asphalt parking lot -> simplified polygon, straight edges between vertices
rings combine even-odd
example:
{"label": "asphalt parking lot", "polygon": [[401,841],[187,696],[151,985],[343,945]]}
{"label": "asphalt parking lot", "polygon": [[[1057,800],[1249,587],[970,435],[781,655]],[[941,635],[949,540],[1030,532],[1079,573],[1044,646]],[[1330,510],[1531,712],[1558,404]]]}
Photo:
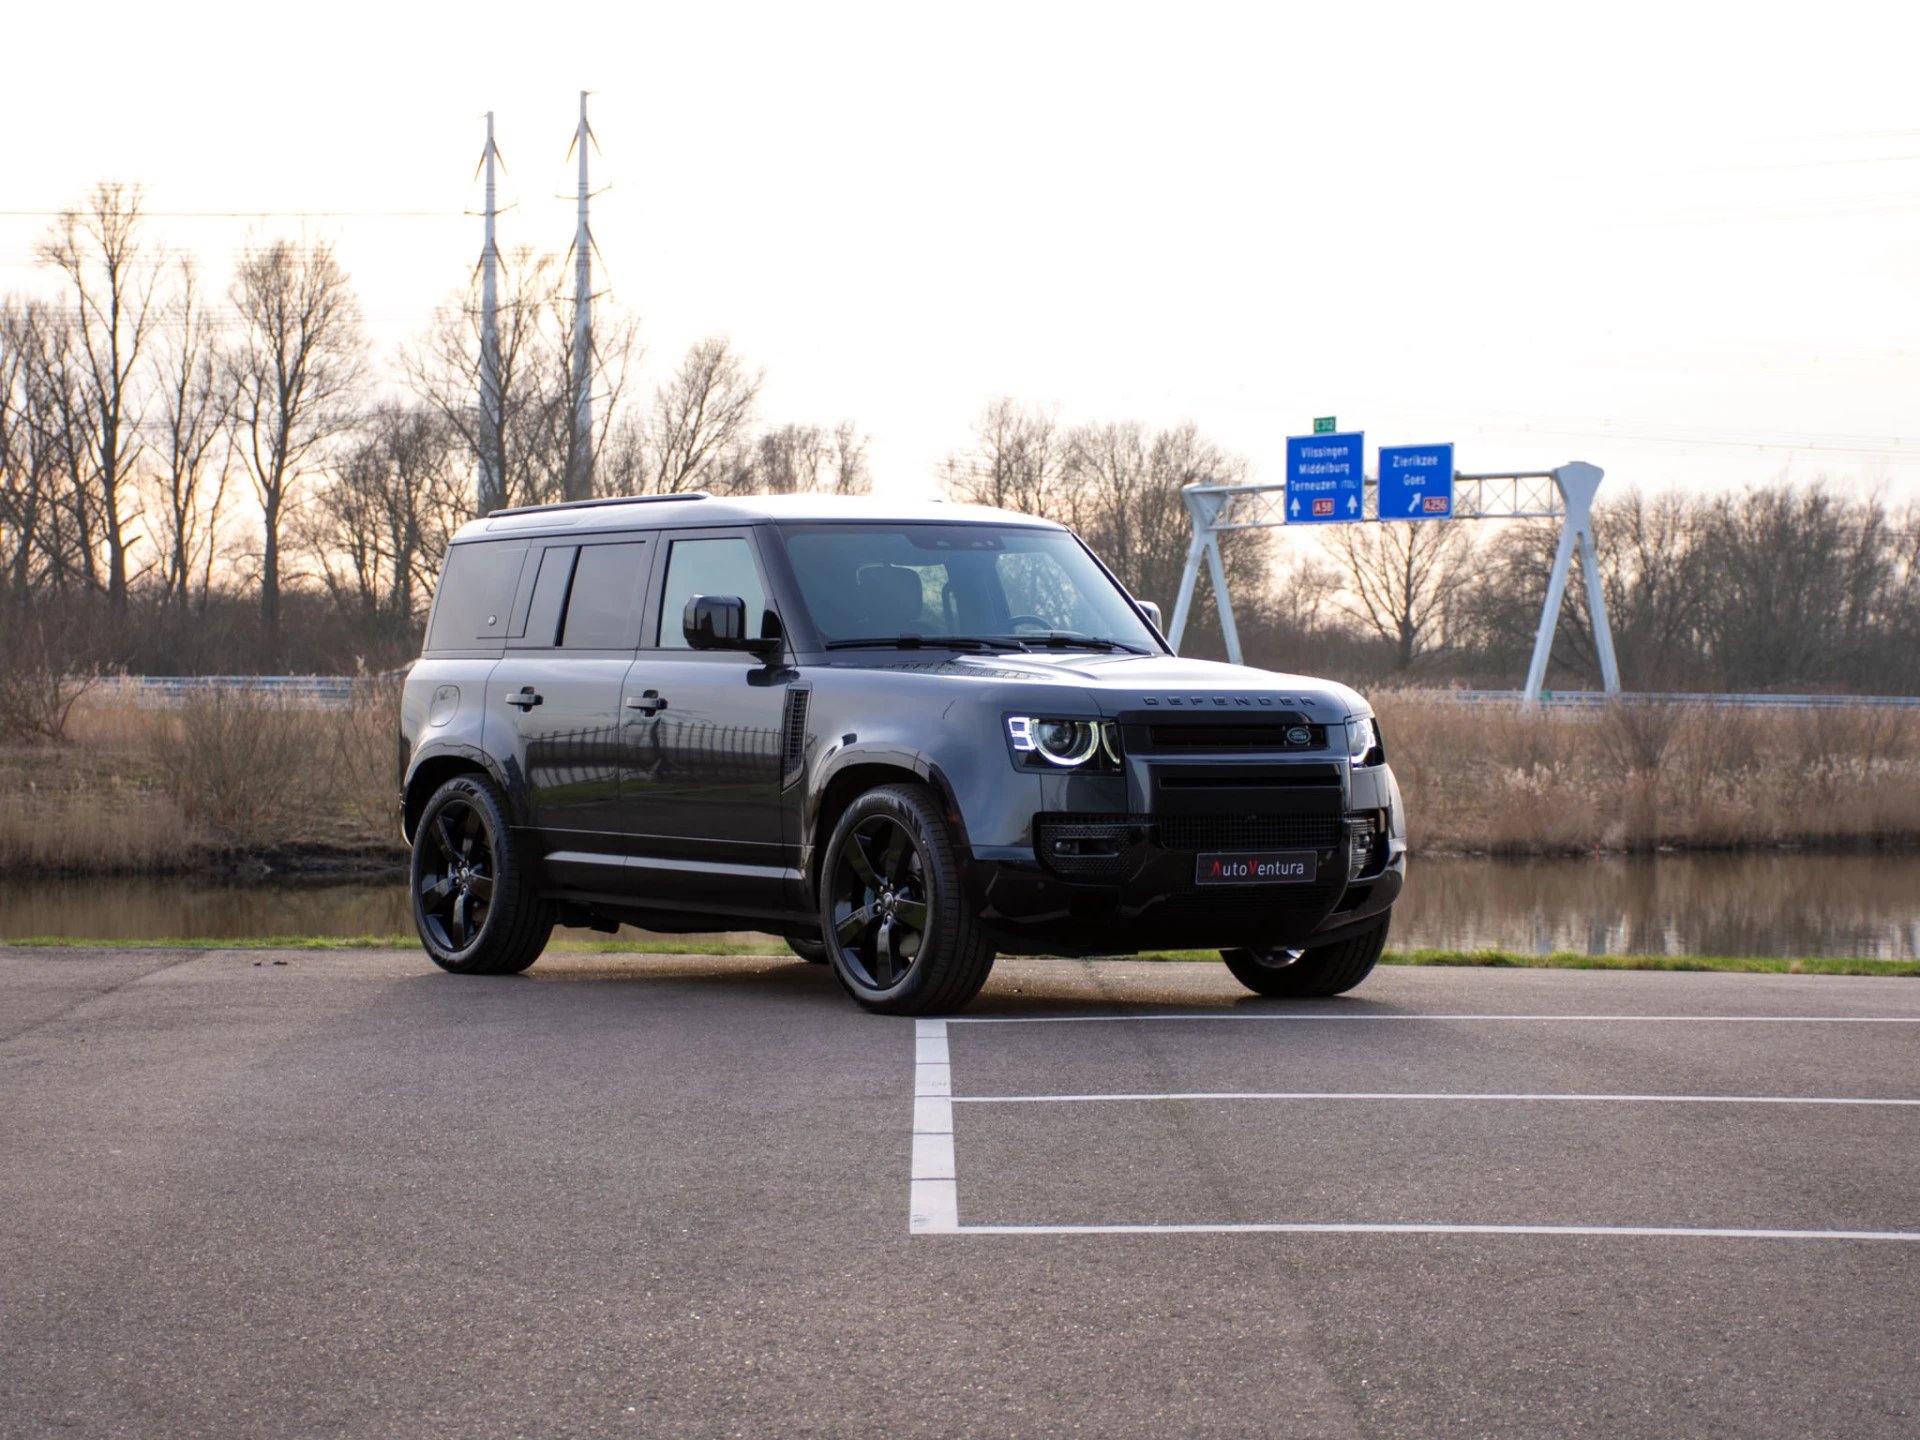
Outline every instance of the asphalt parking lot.
{"label": "asphalt parking lot", "polygon": [[822,970],[788,961],[569,955],[509,981],[448,978],[411,953],[0,951],[0,1432],[9,1435],[461,1435],[1887,1435],[1919,1432],[1920,987],[1902,979],[1384,969],[1347,1000],[1311,1006],[1248,998],[1219,966],[1004,961],[980,1002],[948,1021],[879,1020],[853,1009]]}

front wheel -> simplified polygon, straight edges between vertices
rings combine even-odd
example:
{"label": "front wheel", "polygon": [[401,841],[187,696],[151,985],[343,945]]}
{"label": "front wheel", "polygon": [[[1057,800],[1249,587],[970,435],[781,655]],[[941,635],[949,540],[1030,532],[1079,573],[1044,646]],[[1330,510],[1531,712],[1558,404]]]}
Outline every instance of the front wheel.
{"label": "front wheel", "polygon": [[952,1011],[973,998],[985,983],[995,958],[993,946],[962,895],[957,851],[947,822],[932,792],[923,786],[904,784],[877,788],[858,797],[838,821],[825,852],[820,883],[821,930],[830,963],[844,988],[862,1007],[884,1014],[928,1014]]}
{"label": "front wheel", "polygon": [[1376,927],[1346,940],[1300,951],[1275,947],[1227,949],[1220,952],[1231,973],[1247,988],[1262,995],[1287,998],[1322,998],[1344,993],[1359,985],[1370,973],[1384,950],[1391,916],[1382,916]]}
{"label": "front wheel", "polygon": [[458,974],[499,975],[522,972],[541,955],[556,921],[553,905],[536,894],[531,871],[511,833],[504,799],[492,782],[479,774],[463,774],[447,781],[430,798],[415,829],[411,865],[412,912],[428,957],[444,969]]}
{"label": "front wheel", "polygon": [[785,939],[785,943],[794,954],[808,964],[821,965],[827,964],[829,959],[828,949],[824,941],[810,938],[788,935]]}

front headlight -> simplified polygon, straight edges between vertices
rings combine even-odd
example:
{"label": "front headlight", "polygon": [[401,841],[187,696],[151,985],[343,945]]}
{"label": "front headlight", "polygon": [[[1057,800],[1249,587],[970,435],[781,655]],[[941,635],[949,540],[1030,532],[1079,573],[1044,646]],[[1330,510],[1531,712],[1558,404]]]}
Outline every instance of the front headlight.
{"label": "front headlight", "polygon": [[1006,719],[1007,736],[1017,764],[1027,767],[1052,767],[1066,769],[1118,770],[1120,757],[1118,727],[1111,722],[1078,718],[1011,716]]}
{"label": "front headlight", "polygon": [[1349,719],[1346,726],[1348,753],[1351,763],[1357,766],[1379,764],[1385,759],[1377,725],[1372,718]]}

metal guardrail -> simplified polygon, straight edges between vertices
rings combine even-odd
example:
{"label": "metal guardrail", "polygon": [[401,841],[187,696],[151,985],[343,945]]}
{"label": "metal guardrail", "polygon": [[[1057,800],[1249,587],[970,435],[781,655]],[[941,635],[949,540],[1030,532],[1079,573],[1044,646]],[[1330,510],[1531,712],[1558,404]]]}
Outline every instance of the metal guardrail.
{"label": "metal guardrail", "polygon": [[293,702],[328,705],[350,704],[357,691],[385,677],[270,675],[214,675],[210,676],[120,676],[108,683],[134,694],[136,703],[150,705],[178,705],[191,695],[222,694],[272,695]]}
{"label": "metal guardrail", "polygon": [[[1616,694],[1594,691],[1543,691],[1538,702],[1543,705],[1579,708],[1624,703],[1734,707],[1763,707],[1825,709],[1864,707],[1897,708],[1920,708],[1920,696],[1880,696],[1876,695],[1670,692],[1621,692]],[[1422,698],[1452,701],[1467,704],[1520,704],[1524,698],[1523,691],[1433,689],[1401,692]]]}

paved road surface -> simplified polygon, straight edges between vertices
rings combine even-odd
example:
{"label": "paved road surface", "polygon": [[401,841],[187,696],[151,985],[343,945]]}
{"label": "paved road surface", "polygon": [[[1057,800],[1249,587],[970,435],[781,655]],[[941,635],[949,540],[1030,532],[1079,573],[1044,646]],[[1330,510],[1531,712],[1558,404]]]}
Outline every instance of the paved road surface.
{"label": "paved road surface", "polygon": [[[1919,1244],[1920,1107],[1846,1102],[1920,1099],[1919,988],[1899,980],[1384,969],[1349,1000],[1316,1007],[1251,1000],[1216,966],[1005,961],[982,1000],[945,1029],[858,1013],[820,969],[782,961],[565,956],[514,980],[456,980],[407,953],[0,952],[0,1431],[9,1436],[1026,1436],[1875,1436],[1920,1433]],[[909,1178],[926,1115],[950,1115],[953,1232],[909,1234]],[[1870,1232],[1897,1238],[1742,1238],[1726,1230]],[[951,1088],[948,1108],[915,1106],[916,1089]],[[1346,1227],[1306,1233],[1233,1227],[1302,1223]]]}

